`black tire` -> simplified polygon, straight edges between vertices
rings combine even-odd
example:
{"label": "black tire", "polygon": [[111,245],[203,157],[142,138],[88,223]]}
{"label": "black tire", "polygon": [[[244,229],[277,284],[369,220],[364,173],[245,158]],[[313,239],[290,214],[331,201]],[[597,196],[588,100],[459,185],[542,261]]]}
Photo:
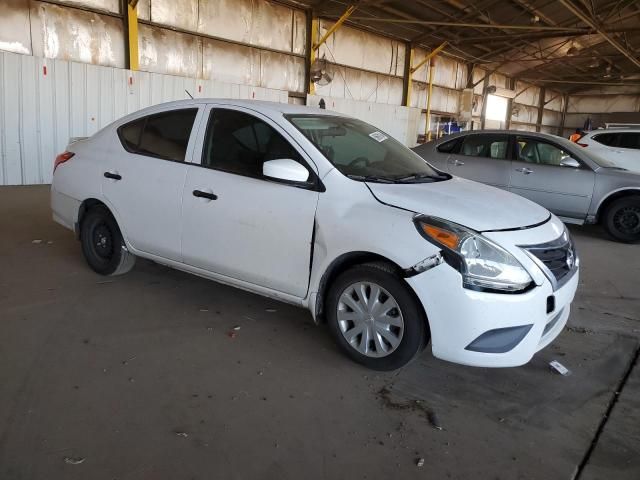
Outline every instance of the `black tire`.
{"label": "black tire", "polygon": [[623,197],[612,202],[607,208],[604,215],[603,222],[604,228],[611,237],[620,242],[629,243],[640,243],[640,196],[634,195],[632,196]]}
{"label": "black tire", "polygon": [[[354,361],[374,370],[387,371],[398,369],[411,362],[426,345],[429,339],[427,320],[421,305],[410,288],[396,273],[392,267],[385,263],[376,262],[355,266],[344,272],[337,277],[329,288],[326,304],[326,315],[329,328],[335,340],[344,353]],[[338,318],[339,303],[341,295],[352,285],[359,282],[370,282],[381,287],[391,295],[399,307],[404,325],[404,330],[399,345],[388,355],[375,358],[362,353],[349,343],[342,332]]]}
{"label": "black tire", "polygon": [[93,208],[85,214],[81,224],[80,236],[82,251],[89,266],[97,273],[104,275],[118,275],[126,273],[132,269],[135,263],[135,256],[128,251],[119,228],[113,216],[106,207],[99,206]]}

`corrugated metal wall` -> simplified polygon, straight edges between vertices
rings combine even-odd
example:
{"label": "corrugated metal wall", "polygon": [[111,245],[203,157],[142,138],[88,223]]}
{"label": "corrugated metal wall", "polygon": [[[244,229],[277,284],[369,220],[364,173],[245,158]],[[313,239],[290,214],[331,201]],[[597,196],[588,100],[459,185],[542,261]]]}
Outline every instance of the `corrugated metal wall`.
{"label": "corrugated metal wall", "polygon": [[224,82],[217,80],[207,80],[128,70],[31,56],[0,52],[0,185],[50,183],[54,156],[63,151],[71,137],[89,136],[116,119],[150,105],[186,98],[185,88],[195,97],[239,98],[275,101],[287,103],[288,91]]}

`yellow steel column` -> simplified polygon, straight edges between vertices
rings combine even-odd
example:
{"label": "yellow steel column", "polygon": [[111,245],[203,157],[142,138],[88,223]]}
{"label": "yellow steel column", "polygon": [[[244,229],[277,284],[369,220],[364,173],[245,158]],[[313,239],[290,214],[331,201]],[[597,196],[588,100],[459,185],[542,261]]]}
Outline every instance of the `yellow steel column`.
{"label": "yellow steel column", "polygon": [[[346,11],[339,18],[327,32],[316,42],[319,31],[319,21],[316,17],[312,19],[311,42],[311,47],[309,55],[309,66],[311,66],[316,57],[316,52],[322,44],[324,44],[329,37],[346,21],[357,8],[358,7],[353,5],[348,7]],[[315,87],[312,81],[310,81],[309,90],[310,95],[315,93]]]}
{"label": "yellow steel column", "polygon": [[430,132],[431,121],[430,117],[431,113],[431,102],[433,82],[433,75],[435,64],[435,58],[431,58],[430,61],[429,68],[428,93],[426,111],[426,130],[425,130],[427,141],[431,141],[431,130]]}
{"label": "yellow steel column", "polygon": [[137,9],[138,0],[129,0],[127,4],[128,37],[129,59],[129,70],[139,70],[138,40],[138,32]]}
{"label": "yellow steel column", "polygon": [[[315,45],[318,34],[319,28],[319,18],[312,18],[311,25],[311,46],[309,54],[309,69],[316,58],[316,49]],[[313,81],[309,78],[309,84],[308,91],[311,95],[315,94],[315,85]]]}

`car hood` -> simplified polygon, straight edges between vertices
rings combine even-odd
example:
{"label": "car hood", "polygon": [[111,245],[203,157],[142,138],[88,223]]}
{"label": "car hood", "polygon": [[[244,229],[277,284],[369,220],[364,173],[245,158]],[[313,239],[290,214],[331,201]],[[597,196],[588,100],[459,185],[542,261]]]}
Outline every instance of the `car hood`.
{"label": "car hood", "polygon": [[550,214],[548,210],[520,196],[489,186],[457,177],[449,180],[431,183],[391,184],[375,183],[367,183],[373,195],[380,201],[386,204],[424,214],[439,217],[479,231],[525,228],[549,220]]}

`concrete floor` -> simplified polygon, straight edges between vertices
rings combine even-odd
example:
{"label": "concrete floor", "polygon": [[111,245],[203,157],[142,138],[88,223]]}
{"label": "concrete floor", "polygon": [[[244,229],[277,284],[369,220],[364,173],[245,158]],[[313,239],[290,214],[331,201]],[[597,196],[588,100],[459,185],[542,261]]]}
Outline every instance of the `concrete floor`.
{"label": "concrete floor", "polygon": [[[428,350],[415,362],[398,372],[380,375],[353,364],[338,352],[325,328],[315,327],[308,312],[140,260],[129,275],[108,279],[94,274],[85,264],[73,234],[50,221],[47,187],[0,188],[0,478],[4,479],[316,479],[460,478],[487,479],[639,479],[640,473],[640,371],[637,360],[640,331],[640,247],[611,243],[597,227],[572,227],[582,260],[582,280],[568,327],[552,346],[542,351],[524,368],[493,370],[457,366],[434,359]],[[550,372],[547,363],[556,358],[573,372],[568,378]],[[236,324],[241,327],[233,339],[227,334]],[[68,464],[65,459],[85,459],[81,464]]]}

